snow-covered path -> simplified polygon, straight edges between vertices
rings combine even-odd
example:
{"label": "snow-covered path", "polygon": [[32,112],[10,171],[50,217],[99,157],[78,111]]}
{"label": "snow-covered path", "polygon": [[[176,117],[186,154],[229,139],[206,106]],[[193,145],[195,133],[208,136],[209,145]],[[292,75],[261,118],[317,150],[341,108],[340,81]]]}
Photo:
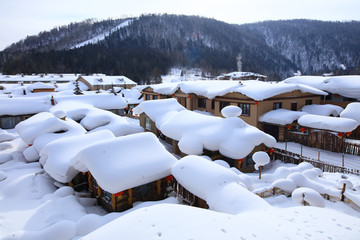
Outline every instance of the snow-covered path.
{"label": "snow-covered path", "polygon": [[313,148],[305,146],[300,147],[302,146],[300,144],[292,142],[288,142],[286,145],[285,142],[279,142],[274,146],[277,148],[281,149],[285,149],[286,147],[286,150],[294,153],[301,154],[301,149],[302,147],[302,155],[306,157],[314,159],[316,161],[319,157],[320,162],[326,163],[337,166],[342,166],[342,158],[344,154],[344,167],[350,169],[360,170],[360,157],[358,156],[348,154],[336,153],[328,151],[315,148]]}

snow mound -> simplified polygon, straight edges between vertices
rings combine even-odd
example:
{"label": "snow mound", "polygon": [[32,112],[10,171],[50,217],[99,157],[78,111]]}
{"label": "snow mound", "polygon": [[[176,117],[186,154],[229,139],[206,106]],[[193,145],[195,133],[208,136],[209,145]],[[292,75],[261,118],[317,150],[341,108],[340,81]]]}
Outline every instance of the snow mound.
{"label": "snow mound", "polygon": [[197,196],[205,200],[211,209],[217,211],[235,214],[241,212],[253,209],[264,209],[269,206],[264,200],[247,190],[241,182],[241,178],[231,170],[198,156],[187,156],[178,161],[177,163],[172,169],[171,173],[182,186]]}
{"label": "snow mound", "polygon": [[1,171],[0,172],[0,181],[2,181],[6,179],[7,178],[7,174],[5,172]]}
{"label": "snow mound", "polygon": [[358,122],[352,119],[347,118],[343,118],[323,116],[317,115],[309,114],[307,115],[302,116],[298,119],[298,123],[303,126],[313,128],[327,130],[338,132],[351,132],[358,127]]}
{"label": "snow mound", "polygon": [[224,107],[221,111],[221,114],[226,118],[233,117],[237,117],[241,115],[242,113],[242,109],[237,106],[228,106]]}
{"label": "snow mound", "polygon": [[308,205],[318,207],[325,207],[325,202],[321,195],[319,193],[312,189],[304,187],[300,187],[302,188],[298,188],[292,192],[292,200],[296,203],[300,205]]}
{"label": "snow mound", "polygon": [[340,115],[341,118],[349,118],[357,121],[360,126],[360,103],[358,102],[352,102],[354,103],[349,103],[344,110],[344,111],[341,112]]}
{"label": "snow mound", "polygon": [[344,109],[341,107],[336,105],[330,104],[319,105],[317,104],[313,104],[311,105],[306,105],[300,110],[302,111],[311,114],[326,116],[331,116],[338,117],[340,114]]}
{"label": "snow mound", "polygon": [[292,123],[302,116],[306,114],[306,113],[298,111],[293,111],[285,109],[277,109],[268,112],[260,116],[259,119],[260,122],[264,122],[269,123],[281,125],[291,124]]}
{"label": "snow mound", "polygon": [[177,161],[175,157],[167,151],[153,133],[145,132],[102,141],[82,149],[71,161],[72,166],[76,169],[84,172],[89,170],[98,183],[101,188],[111,193],[116,193],[124,190],[142,185],[165,177],[169,175],[172,167]]}

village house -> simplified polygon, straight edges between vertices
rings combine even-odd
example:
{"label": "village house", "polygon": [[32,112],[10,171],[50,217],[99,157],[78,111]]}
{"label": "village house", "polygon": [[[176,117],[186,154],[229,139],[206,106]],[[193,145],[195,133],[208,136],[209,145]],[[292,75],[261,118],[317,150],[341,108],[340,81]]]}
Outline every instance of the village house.
{"label": "village house", "polygon": [[137,85],[137,83],[128,78],[124,76],[108,76],[100,74],[100,75],[81,76],[76,80],[83,83],[88,87],[88,90],[92,91],[102,89],[102,90],[106,90],[110,89],[114,87],[119,87],[127,89],[130,89]]}
{"label": "village house", "polygon": [[37,82],[48,83],[64,83],[73,82],[77,80],[79,76],[76,74],[47,74],[29,75],[20,74],[16,75],[0,75],[0,83],[11,84],[23,83],[24,84],[29,84]]}
{"label": "village house", "polygon": [[348,75],[346,76],[296,76],[285,79],[283,82],[287,83],[304,84],[324,91],[329,94],[323,97],[323,104],[332,104],[340,106],[344,108],[351,102],[356,102],[360,100],[360,75]]}
{"label": "village house", "polygon": [[32,92],[32,93],[49,92],[54,92],[55,88],[55,86],[50,84],[48,84],[41,82],[36,82],[32,84],[31,84],[26,87],[28,91]]}
{"label": "village house", "polygon": [[221,111],[225,106],[232,105],[240,107],[242,111],[240,118],[247,123],[260,129],[278,138],[279,132],[278,128],[259,121],[259,117],[267,112],[277,109],[286,109],[295,111],[300,110],[304,105],[319,104],[322,102],[321,98],[328,94],[320,90],[301,84],[273,83],[252,80],[244,81],[226,81],[210,80],[208,81],[192,81],[184,82],[164,83],[150,86],[143,89],[144,101],[159,99],[174,98],[178,100],[178,102],[189,110],[194,110],[205,111],[217,116],[221,116]]}
{"label": "village house", "polygon": [[267,76],[256,73],[248,72],[232,72],[230,73],[224,74],[217,77],[218,80],[232,80],[236,81],[243,80],[256,80],[265,81],[267,80]]}
{"label": "village house", "polygon": [[83,172],[88,172],[88,178],[89,188],[92,193],[92,196],[98,199],[99,204],[109,211],[123,211],[132,207],[134,202],[141,201],[152,201],[166,199],[168,191],[167,189],[171,184],[172,179],[171,170],[173,166],[177,161],[175,157],[167,151],[153,133],[139,133],[107,140],[94,144],[83,149],[72,159],[72,166],[76,169]]}
{"label": "village house", "polygon": [[165,99],[154,101],[144,101],[134,109],[134,113],[140,115],[140,125],[145,128],[145,131],[150,131],[172,144],[174,153],[182,156],[189,155],[207,155],[213,160],[221,159],[227,162],[230,166],[234,166],[244,172],[250,172],[254,171],[254,164],[251,157],[251,152],[265,149],[274,146],[276,141],[273,137],[246,123],[238,117],[241,113],[241,109],[236,106],[228,106],[222,110],[222,115],[226,118],[221,117],[206,115],[186,109],[174,99]]}

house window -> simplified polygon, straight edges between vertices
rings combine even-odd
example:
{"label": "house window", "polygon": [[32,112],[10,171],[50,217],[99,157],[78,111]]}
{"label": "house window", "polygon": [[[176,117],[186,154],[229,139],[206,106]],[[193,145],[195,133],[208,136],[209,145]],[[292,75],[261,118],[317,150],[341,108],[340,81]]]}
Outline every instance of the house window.
{"label": "house window", "polygon": [[204,98],[198,98],[198,108],[206,108],[206,99]]}
{"label": "house window", "polygon": [[158,98],[158,96],[157,95],[153,95],[153,100],[159,99]]}
{"label": "house window", "polygon": [[0,117],[1,122],[0,123],[0,127],[4,129],[10,129],[15,128],[16,125],[21,121],[21,117],[2,117],[1,119]]}
{"label": "house window", "polygon": [[238,104],[239,108],[243,109],[242,110],[242,115],[247,116],[251,115],[250,114],[250,104],[244,103],[240,103]]}
{"label": "house window", "polygon": [[145,100],[150,100],[150,95],[149,94],[145,94]]}
{"label": "house window", "polygon": [[147,130],[151,130],[151,120],[149,118],[145,118],[145,129]]}
{"label": "house window", "polygon": [[293,111],[297,111],[297,102],[292,102],[291,105],[291,110]]}
{"label": "house window", "polygon": [[282,102],[275,102],[273,105],[273,110],[279,109],[282,108]]}
{"label": "house window", "polygon": [[212,99],[211,104],[211,108],[212,110],[215,109],[215,101],[216,100]]}
{"label": "house window", "polygon": [[309,99],[305,101],[305,105],[311,105],[312,103],[312,99]]}
{"label": "house window", "polygon": [[104,191],[104,200],[108,202],[109,203],[113,202],[112,201],[112,194],[106,191]]}
{"label": "house window", "polygon": [[231,103],[228,102],[220,101],[220,111],[225,107],[229,105]]}

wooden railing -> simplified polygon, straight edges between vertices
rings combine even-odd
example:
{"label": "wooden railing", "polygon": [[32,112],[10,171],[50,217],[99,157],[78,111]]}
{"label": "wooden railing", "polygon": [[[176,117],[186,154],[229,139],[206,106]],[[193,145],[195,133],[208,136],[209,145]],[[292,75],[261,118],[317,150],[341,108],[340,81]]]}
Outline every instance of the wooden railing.
{"label": "wooden railing", "polygon": [[340,166],[331,165],[331,164],[324,163],[318,160],[303,156],[299,154],[287,151],[282,149],[274,148],[274,152],[272,154],[272,159],[275,160],[280,160],[286,163],[289,163],[298,164],[301,162],[307,162],[311,163],[314,167],[320,168],[322,171],[327,172],[335,172],[348,173],[358,175],[360,175],[360,173],[359,169],[351,169]]}

